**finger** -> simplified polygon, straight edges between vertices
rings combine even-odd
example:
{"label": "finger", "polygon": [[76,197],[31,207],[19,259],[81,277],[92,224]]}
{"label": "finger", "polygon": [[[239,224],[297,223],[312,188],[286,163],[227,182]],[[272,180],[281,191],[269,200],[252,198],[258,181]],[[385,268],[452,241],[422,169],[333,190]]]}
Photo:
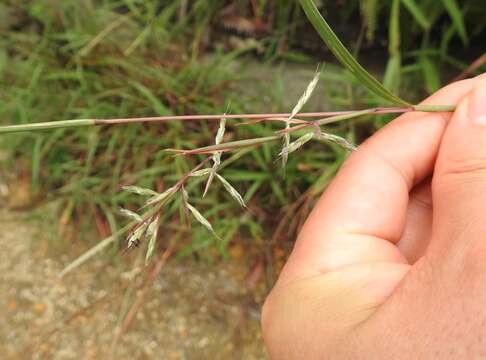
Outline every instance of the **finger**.
{"label": "finger", "polygon": [[485,245],[484,238],[486,231],[485,211],[486,207],[486,77],[475,84],[474,88],[470,93],[459,105],[444,135],[435,169],[432,188],[434,205],[433,246],[434,251],[439,250],[443,253],[458,255],[471,252],[484,256]]}
{"label": "finger", "polygon": [[[293,252],[281,276],[281,282],[291,281],[295,278],[316,275],[358,263],[383,262],[406,263],[406,260],[394,244],[401,238],[405,222],[410,189],[431,173],[436,157],[443,132],[450,117],[449,113],[410,113],[401,116],[378,132],[362,145],[352,154],[313,210],[298,238]],[[455,104],[471,90],[475,80],[466,80],[445,87],[424,102],[426,104]]]}
{"label": "finger", "polygon": [[403,233],[397,245],[402,254],[403,254],[410,264],[414,264],[419,259],[423,256],[430,240],[432,223],[432,200],[430,179],[427,179],[414,188],[410,194],[410,198],[406,216],[406,222]]}

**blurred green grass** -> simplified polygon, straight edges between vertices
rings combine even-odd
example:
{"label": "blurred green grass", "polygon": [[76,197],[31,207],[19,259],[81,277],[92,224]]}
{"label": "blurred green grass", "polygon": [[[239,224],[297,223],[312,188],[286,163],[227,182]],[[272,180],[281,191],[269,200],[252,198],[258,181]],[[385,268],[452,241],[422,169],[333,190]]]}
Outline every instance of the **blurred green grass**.
{"label": "blurred green grass", "polygon": [[[292,83],[285,82],[278,72],[264,80],[242,65],[251,56],[272,66],[281,59],[315,64],[323,46],[309,26],[297,3],[293,1],[201,1],[167,0],[163,1],[111,0],[96,1],[10,0],[0,5],[0,122],[16,124],[60,119],[129,117],[154,115],[224,113],[230,105],[230,112],[288,111],[284,104]],[[164,152],[164,148],[192,148],[213,143],[218,123],[171,123],[157,125],[135,125],[73,130],[60,129],[50,132],[0,137],[0,145],[8,151],[8,161],[0,166],[10,173],[11,180],[29,179],[33,199],[40,201],[55,199],[60,202],[59,217],[61,224],[70,224],[78,229],[77,233],[88,233],[93,224],[101,236],[122,226],[117,210],[121,206],[136,209],[141,200],[119,190],[120,186],[131,184],[161,190],[170,186],[199,160],[173,156]],[[266,146],[225,157],[224,176],[236,186],[250,206],[251,212],[246,213],[215,183],[207,197],[201,199],[202,185],[196,181],[188,189],[195,204],[212,223],[224,242],[217,242],[205,229],[195,226],[188,231],[176,200],[164,213],[164,238],[177,231],[186,233],[179,249],[179,257],[194,253],[212,259],[214,244],[222,256],[227,256],[227,244],[235,240],[258,246],[292,237],[319,195],[333,176],[347,155],[341,148],[324,144],[312,144],[291,157],[284,175],[275,161],[279,146]],[[464,70],[470,61],[483,50],[477,42],[484,34],[484,23],[479,20],[486,12],[485,7],[474,1],[424,1],[398,1],[382,2],[368,1],[321,2],[324,11],[348,45],[366,56],[366,49],[388,48],[389,60],[377,60],[385,70],[384,85],[414,100],[437,89],[454,74]],[[343,109],[380,105],[378,101],[358,87],[349,74],[330,64],[322,76],[325,89],[318,90],[316,97],[326,98],[326,108]],[[333,126],[331,131],[355,141],[363,139],[389,119],[379,118]],[[269,135],[275,128],[274,123],[228,129],[228,140]],[[469,59],[456,58],[457,49]]]}

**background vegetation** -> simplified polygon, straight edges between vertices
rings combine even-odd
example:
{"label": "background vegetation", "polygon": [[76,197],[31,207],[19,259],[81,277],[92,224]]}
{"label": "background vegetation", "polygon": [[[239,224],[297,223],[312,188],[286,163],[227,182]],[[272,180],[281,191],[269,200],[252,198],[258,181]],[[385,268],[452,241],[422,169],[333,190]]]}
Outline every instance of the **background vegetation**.
{"label": "background vegetation", "polygon": [[[318,61],[333,59],[309,24],[296,1],[280,0],[212,1],[202,0],[75,0],[8,0],[0,3],[0,122],[16,124],[60,119],[129,117],[154,115],[187,114],[290,111],[285,105],[293,84],[284,83],[278,72],[264,80],[247,61],[274,66],[283,62],[314,66]],[[213,143],[218,123],[195,122],[187,123],[172,122],[158,125],[136,125],[74,130],[61,129],[40,134],[14,135],[0,138],[0,144],[6,156],[0,167],[9,183],[9,202],[12,207],[22,207],[52,200],[57,201],[60,236],[68,243],[95,229],[98,237],[105,236],[121,226],[118,208],[122,206],[134,209],[141,205],[140,200],[120,190],[120,186],[133,184],[163,191],[195,165],[198,158],[171,157],[164,148],[192,148]],[[196,183],[187,191],[224,241],[219,243],[203,228],[196,225],[190,230],[177,202],[164,213],[161,248],[176,240],[179,257],[194,254],[210,259],[227,255],[227,244],[238,242],[260,253],[263,245],[270,257],[276,248],[285,248],[317,198],[346,156],[346,152],[333,145],[312,145],[291,156],[284,175],[275,161],[280,148],[266,145],[258,149],[244,151],[224,158],[224,176],[236,186],[249,205],[249,211],[244,211],[215,183],[206,198],[200,198],[204,187]],[[318,1],[323,13],[346,45],[371,69],[383,73],[384,85],[411,101],[419,99],[459,75],[484,52],[486,6],[477,1],[350,0],[346,1]],[[322,88],[315,94],[327,100],[313,106],[320,110],[347,109],[383,104],[358,86],[349,74],[330,63],[322,75]],[[333,126],[330,130],[358,143],[387,120],[370,118]],[[269,135],[276,129],[271,123],[233,128],[229,123],[225,140]],[[485,69],[480,59],[472,72],[477,73]],[[23,196],[15,195],[20,188]]]}

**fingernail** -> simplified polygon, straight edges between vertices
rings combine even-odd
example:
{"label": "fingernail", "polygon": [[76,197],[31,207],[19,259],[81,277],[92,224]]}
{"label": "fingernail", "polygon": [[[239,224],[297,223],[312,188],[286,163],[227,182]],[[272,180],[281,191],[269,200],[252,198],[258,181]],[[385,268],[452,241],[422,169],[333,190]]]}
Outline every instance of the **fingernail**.
{"label": "fingernail", "polygon": [[469,117],[472,122],[476,124],[486,126],[486,78],[480,80],[476,85],[469,97]]}

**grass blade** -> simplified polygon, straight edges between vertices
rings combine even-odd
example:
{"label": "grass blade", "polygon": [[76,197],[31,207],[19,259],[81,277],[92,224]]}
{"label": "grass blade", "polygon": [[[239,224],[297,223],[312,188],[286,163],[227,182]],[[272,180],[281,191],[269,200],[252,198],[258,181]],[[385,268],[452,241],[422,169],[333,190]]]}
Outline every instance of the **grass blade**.
{"label": "grass blade", "polygon": [[379,13],[378,0],[362,0],[360,3],[366,24],[367,32],[367,38],[369,41],[373,41],[377,26]]}
{"label": "grass blade", "polygon": [[59,277],[62,277],[80,266],[113,243],[118,240],[118,238],[130,229],[136,223],[132,222],[119,230],[110,236],[101,241],[95,246],[77,258],[69,264],[59,273]]}
{"label": "grass blade", "polygon": [[350,71],[365,86],[371,91],[382,98],[392,103],[404,106],[410,106],[410,104],[395,95],[388,90],[375,78],[362,67],[344,46],[319,12],[313,0],[299,0],[308,18],[325,43],[344,67]]}
{"label": "grass blade", "polygon": [[423,77],[425,83],[425,87],[428,93],[431,94],[438,90],[440,88],[441,84],[440,76],[436,65],[426,56],[422,55],[419,60],[419,63],[421,66]]}
{"label": "grass blade", "polygon": [[401,63],[400,42],[401,38],[400,27],[400,0],[393,0],[391,4],[389,26],[389,35],[388,33],[389,44],[388,49],[390,56],[388,61],[383,79],[383,86],[392,92],[398,93],[401,77]]}
{"label": "grass blade", "polygon": [[457,4],[456,0],[442,0],[442,2],[452,20],[453,24],[457,31],[464,45],[467,45],[469,41],[463,19],[462,12]]}
{"label": "grass blade", "polygon": [[428,30],[430,28],[431,24],[430,24],[422,10],[415,1],[416,0],[402,0],[402,2],[412,15],[416,21],[424,30]]}

